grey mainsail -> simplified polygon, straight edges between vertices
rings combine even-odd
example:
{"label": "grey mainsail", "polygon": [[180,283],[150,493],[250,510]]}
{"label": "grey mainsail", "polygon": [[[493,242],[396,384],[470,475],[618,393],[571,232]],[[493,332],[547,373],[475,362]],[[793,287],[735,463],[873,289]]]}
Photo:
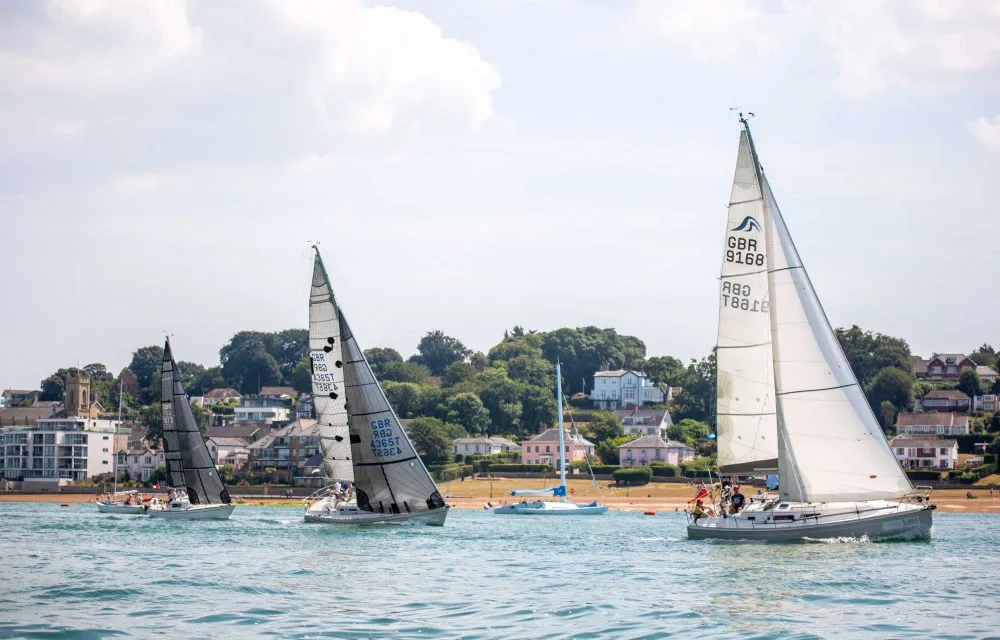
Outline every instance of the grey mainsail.
{"label": "grey mainsail", "polygon": [[161,379],[161,404],[165,458],[167,463],[169,484],[175,488],[185,488],[191,504],[229,504],[231,500],[225,485],[221,479],[196,422],[179,376],[178,368],[172,357],[169,340],[165,342]]}
{"label": "grey mainsail", "polygon": [[354,481],[344,385],[343,355],[338,311],[328,276],[317,248],[314,265],[309,307],[309,342],[312,385],[324,469],[329,480]]}

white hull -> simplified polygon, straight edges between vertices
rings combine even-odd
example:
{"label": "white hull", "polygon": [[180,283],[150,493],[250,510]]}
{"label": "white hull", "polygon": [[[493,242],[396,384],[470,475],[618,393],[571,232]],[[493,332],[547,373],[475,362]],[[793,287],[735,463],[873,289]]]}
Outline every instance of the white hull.
{"label": "white hull", "polygon": [[610,507],[606,505],[589,504],[585,505],[570,502],[534,501],[505,505],[493,508],[493,512],[499,515],[532,515],[555,516],[578,515],[596,515],[606,513]]}
{"label": "white hull", "polygon": [[866,538],[874,540],[895,539],[930,539],[932,506],[905,502],[879,501],[854,503],[829,503],[821,504],[781,503],[776,509],[748,511],[725,518],[702,518],[688,525],[688,536],[693,539],[717,539],[780,542],[806,539]]}
{"label": "white hull", "polygon": [[146,508],[141,505],[129,505],[109,504],[97,502],[97,506],[100,513],[120,515],[146,515]]}
{"label": "white hull", "polygon": [[448,506],[442,508],[408,513],[376,513],[361,511],[349,513],[340,513],[336,511],[307,511],[305,515],[305,522],[319,523],[331,525],[360,525],[381,524],[443,526],[448,512]]}
{"label": "white hull", "polygon": [[150,517],[183,520],[224,520],[229,518],[235,509],[235,505],[229,504],[221,504],[219,505],[194,505],[184,508],[149,509],[149,513]]}

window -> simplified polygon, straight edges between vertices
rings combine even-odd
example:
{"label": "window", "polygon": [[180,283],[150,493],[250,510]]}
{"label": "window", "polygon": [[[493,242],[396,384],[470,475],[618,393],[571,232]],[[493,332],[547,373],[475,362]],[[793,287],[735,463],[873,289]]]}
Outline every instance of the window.
{"label": "window", "polygon": [[546,453],[550,453],[550,446],[548,445],[545,446],[545,451]]}
{"label": "window", "polygon": [[104,453],[108,453],[108,448],[103,448],[102,451]]}
{"label": "window", "polygon": [[948,449],[946,448],[940,448],[940,455],[942,455],[943,456],[948,454]]}
{"label": "window", "polygon": [[103,436],[103,440],[107,440],[109,439],[108,436]]}
{"label": "window", "polygon": [[905,449],[903,448],[897,448],[895,452],[899,455],[905,455]]}

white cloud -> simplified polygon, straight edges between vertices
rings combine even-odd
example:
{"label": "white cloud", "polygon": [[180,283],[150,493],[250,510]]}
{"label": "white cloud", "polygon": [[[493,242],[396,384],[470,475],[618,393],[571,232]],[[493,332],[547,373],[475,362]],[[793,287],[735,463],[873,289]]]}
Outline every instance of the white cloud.
{"label": "white cloud", "polygon": [[993,0],[964,0],[960,2],[941,0],[826,0],[815,4],[826,30],[826,38],[841,69],[837,84],[842,93],[854,98],[866,98],[892,85],[933,87],[953,85],[976,73],[991,69],[1000,62],[1000,4]]}
{"label": "white cloud", "polygon": [[661,38],[699,61],[721,63],[735,62],[743,56],[760,57],[766,56],[777,46],[779,25],[775,14],[765,12],[760,2],[753,0],[731,0],[724,2],[717,0],[638,0],[626,24],[626,30],[647,37]]}
{"label": "white cloud", "polygon": [[201,31],[189,22],[186,0],[146,0],[139,2],[128,0],[49,0],[44,6],[44,12],[33,12],[23,25],[17,25],[25,30],[20,40],[23,46],[0,46],[0,80],[19,86],[72,86],[89,87],[130,78],[137,74],[151,71],[191,53],[200,43]]}
{"label": "white cloud", "polygon": [[987,117],[981,117],[968,123],[967,129],[974,139],[983,145],[995,149],[1000,149],[1000,115],[996,115],[991,122]]}
{"label": "white cloud", "polygon": [[311,36],[319,52],[312,98],[317,109],[329,115],[338,128],[352,135],[374,135],[406,128],[419,117],[479,126],[494,116],[493,93],[501,84],[500,74],[483,59],[470,43],[443,36],[440,28],[420,13],[382,6],[366,6],[357,0],[275,0],[268,4],[289,26]]}

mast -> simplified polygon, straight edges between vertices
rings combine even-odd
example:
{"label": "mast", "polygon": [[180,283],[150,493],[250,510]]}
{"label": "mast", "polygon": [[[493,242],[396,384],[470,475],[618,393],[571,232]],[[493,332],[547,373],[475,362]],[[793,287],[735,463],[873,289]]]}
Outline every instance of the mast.
{"label": "mast", "polygon": [[564,432],[563,413],[561,383],[561,363],[557,361],[556,373],[557,383],[557,404],[558,418],[559,438],[560,460],[561,501],[566,503],[566,472],[565,468],[566,464],[565,455]]}
{"label": "mast", "polygon": [[113,470],[114,474],[114,494],[117,494],[117,480],[118,476],[117,471],[117,438],[119,433],[122,411],[122,402],[123,380],[120,376],[119,408],[118,406],[118,421],[116,424],[113,450],[114,452]]}

